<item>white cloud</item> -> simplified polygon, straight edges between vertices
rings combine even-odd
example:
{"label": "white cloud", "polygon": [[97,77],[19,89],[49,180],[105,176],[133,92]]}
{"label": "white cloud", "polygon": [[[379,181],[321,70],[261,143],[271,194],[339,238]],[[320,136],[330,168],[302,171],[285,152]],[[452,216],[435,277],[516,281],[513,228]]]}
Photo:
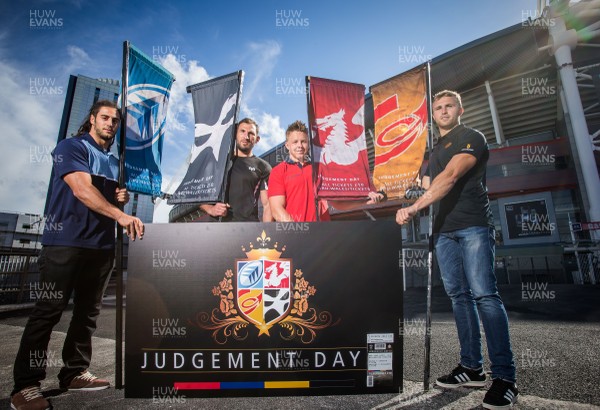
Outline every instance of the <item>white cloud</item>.
{"label": "white cloud", "polygon": [[[181,61],[176,55],[169,54],[160,60],[160,64],[174,75],[176,80],[172,85],[167,116],[167,130],[163,152],[162,170],[163,178],[162,188],[163,192],[172,192],[177,188],[187,169],[187,157],[189,153],[190,144],[193,140],[194,120],[193,105],[191,95],[186,92],[187,86],[211,79],[207,71],[194,60],[188,61]],[[168,223],[168,214],[173,207],[159,199],[156,203],[154,214],[154,223]]]}
{"label": "white cloud", "polygon": [[243,54],[241,63],[245,71],[247,76],[242,94],[242,98],[244,99],[246,104],[251,105],[255,99],[262,103],[262,93],[260,90],[265,89],[263,81],[269,79],[281,53],[282,48],[280,44],[272,39],[261,43],[253,42],[248,44],[248,50]]}
{"label": "white cloud", "polygon": [[91,59],[87,53],[82,49],[78,47],[73,45],[69,45],[68,47],[67,45],[67,54],[68,54],[70,58],[75,59],[82,61],[86,63],[91,61]]}
{"label": "white cloud", "polygon": [[0,209],[7,211],[41,214],[43,210],[51,168],[51,160],[50,151],[55,147],[64,99],[62,87],[47,84],[53,79],[43,77],[27,76],[17,67],[5,61],[0,61],[0,121],[3,125],[2,130],[3,147],[0,151]]}
{"label": "white cloud", "polygon": [[284,135],[284,129],[281,127],[279,115],[272,115],[254,106],[263,102],[263,90],[269,89],[268,83],[270,81],[273,70],[277,63],[282,50],[281,44],[273,40],[269,40],[262,42],[252,42],[248,44],[247,52],[243,54],[240,64],[244,67],[246,75],[242,92],[242,100],[241,109],[242,117],[247,116],[252,118],[259,124],[261,140],[253,152],[258,155],[270,149],[283,141]]}
{"label": "white cloud", "polygon": [[94,66],[94,63],[91,57],[87,53],[86,51],[79,47],[70,44],[67,48],[67,54],[69,59],[62,67],[62,76],[68,78],[72,74],[79,74],[83,68],[90,66]]}
{"label": "white cloud", "polygon": [[[155,202],[153,217],[153,223],[169,223],[169,213],[173,207],[172,205],[168,205],[166,200],[161,200],[163,199],[158,198]],[[167,188],[166,187],[165,181],[169,180],[170,182],[171,178],[163,173],[163,189]]]}
{"label": "white cloud", "polygon": [[170,97],[167,118],[167,126],[168,131],[166,141],[167,144],[177,144],[176,137],[178,132],[187,132],[193,135],[194,118],[192,100],[190,95],[186,90],[187,86],[211,79],[206,70],[194,60],[180,62],[177,56],[169,54],[160,60],[161,65],[175,76],[176,81],[173,84]]}
{"label": "white cloud", "polygon": [[281,125],[281,120],[279,116],[268,113],[258,109],[254,109],[242,102],[240,110],[240,119],[247,117],[254,119],[259,125],[260,140],[253,151],[254,154],[258,156],[284,141],[285,135],[285,130]]}

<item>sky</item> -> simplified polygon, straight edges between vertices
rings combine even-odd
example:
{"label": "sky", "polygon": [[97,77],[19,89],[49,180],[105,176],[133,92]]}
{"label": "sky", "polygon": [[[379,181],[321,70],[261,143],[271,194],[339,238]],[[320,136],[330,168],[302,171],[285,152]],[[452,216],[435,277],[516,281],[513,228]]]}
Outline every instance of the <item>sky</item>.
{"label": "sky", "polygon": [[[51,151],[56,144],[69,76],[81,74],[89,77],[121,79],[123,41],[127,40],[175,75],[167,116],[167,133],[163,148],[163,192],[173,192],[186,171],[186,160],[195,134],[191,96],[185,92],[186,86],[240,70],[245,71],[239,118],[250,116],[259,123],[261,138],[254,151],[257,156],[284,141],[286,126],[298,119],[307,122],[305,76],[312,76],[363,84],[368,87],[472,41],[520,23],[535,14],[537,0],[424,1],[382,0],[361,3],[338,0],[189,1],[150,1],[25,0],[0,2],[0,211],[42,214],[51,170]],[[167,222],[168,208],[164,202],[155,207],[155,222]]]}

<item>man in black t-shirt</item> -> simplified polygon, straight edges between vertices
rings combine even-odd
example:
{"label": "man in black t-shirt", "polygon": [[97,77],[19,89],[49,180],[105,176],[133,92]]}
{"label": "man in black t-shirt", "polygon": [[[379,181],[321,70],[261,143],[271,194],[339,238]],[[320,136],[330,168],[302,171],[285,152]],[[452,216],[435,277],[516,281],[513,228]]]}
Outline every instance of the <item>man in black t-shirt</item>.
{"label": "man in black t-shirt", "polygon": [[258,201],[260,200],[263,206],[262,222],[271,222],[272,218],[267,194],[268,180],[272,167],[265,161],[253,155],[252,150],[260,138],[258,131],[258,124],[250,118],[244,118],[236,126],[236,154],[233,159],[231,168],[228,175],[228,181],[225,202],[213,204],[203,204],[199,207],[213,218],[219,218],[223,221],[259,221],[258,212]]}
{"label": "man in black t-shirt", "polygon": [[396,221],[400,224],[406,223],[422,209],[434,204],[433,237],[437,259],[445,289],[452,302],[460,346],[460,363],[450,374],[437,378],[436,385],[446,388],[456,388],[462,386],[484,387],[487,379],[483,366],[480,326],[480,319],[484,326],[493,382],[483,400],[483,407],[490,409],[511,408],[518,394],[514,361],[510,340],[507,315],[496,286],[495,265],[495,233],[486,186],[486,167],[489,155],[486,139],[480,132],[460,124],[460,117],[464,112],[459,93],[447,90],[436,94],[433,99],[433,117],[440,132],[441,137],[431,154],[429,164],[432,179],[428,176],[423,176],[423,186],[426,190],[425,194],[413,204],[397,211]]}

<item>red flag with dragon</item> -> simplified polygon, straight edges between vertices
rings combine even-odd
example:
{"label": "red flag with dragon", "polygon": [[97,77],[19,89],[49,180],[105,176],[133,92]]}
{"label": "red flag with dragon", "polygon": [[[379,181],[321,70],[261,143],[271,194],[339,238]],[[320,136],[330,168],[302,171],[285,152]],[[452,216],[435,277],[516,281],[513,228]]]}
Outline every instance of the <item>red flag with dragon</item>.
{"label": "red flag with dragon", "polygon": [[341,199],[354,200],[365,199],[370,191],[374,191],[371,180],[365,135],[364,116],[364,101],[365,89],[364,85],[310,77],[310,88],[309,117],[312,133],[311,138],[316,197],[324,199]]}

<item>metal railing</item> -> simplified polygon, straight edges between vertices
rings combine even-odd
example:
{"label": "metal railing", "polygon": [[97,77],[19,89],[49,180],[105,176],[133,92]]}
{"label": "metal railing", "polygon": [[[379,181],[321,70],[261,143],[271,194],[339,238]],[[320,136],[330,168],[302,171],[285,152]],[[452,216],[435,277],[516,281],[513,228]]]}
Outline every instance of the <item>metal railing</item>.
{"label": "metal railing", "polygon": [[26,249],[20,250],[13,250],[0,250],[0,305],[19,304],[32,302],[29,291],[31,284],[39,280],[39,270],[37,262],[39,250],[30,250]]}
{"label": "metal railing", "polygon": [[576,284],[590,284],[595,285],[600,283],[600,248],[596,246],[590,247],[577,246],[565,249],[565,253],[573,253],[576,259],[578,269],[572,272],[573,278],[573,282]]}

